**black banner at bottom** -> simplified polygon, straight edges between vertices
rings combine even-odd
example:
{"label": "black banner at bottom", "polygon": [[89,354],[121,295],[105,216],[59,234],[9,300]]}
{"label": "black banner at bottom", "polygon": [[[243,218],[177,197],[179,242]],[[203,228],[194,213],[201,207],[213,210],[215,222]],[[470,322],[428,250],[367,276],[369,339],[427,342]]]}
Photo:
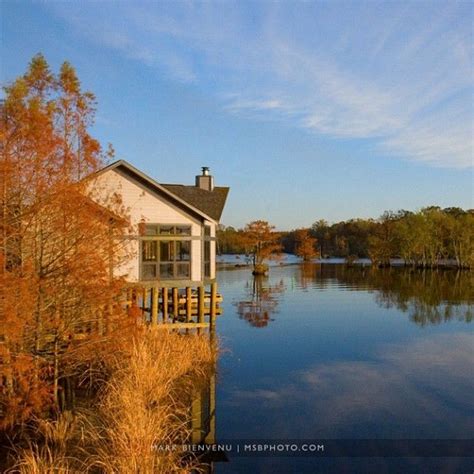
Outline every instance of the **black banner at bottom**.
{"label": "black banner at bottom", "polygon": [[222,440],[214,444],[184,444],[180,445],[160,444],[153,445],[153,450],[164,451],[178,451],[198,455],[207,455],[219,457],[233,456],[250,457],[270,457],[274,456],[289,457],[474,457],[474,439],[307,439],[303,440],[285,439],[252,440],[248,439],[234,439],[232,440]]}

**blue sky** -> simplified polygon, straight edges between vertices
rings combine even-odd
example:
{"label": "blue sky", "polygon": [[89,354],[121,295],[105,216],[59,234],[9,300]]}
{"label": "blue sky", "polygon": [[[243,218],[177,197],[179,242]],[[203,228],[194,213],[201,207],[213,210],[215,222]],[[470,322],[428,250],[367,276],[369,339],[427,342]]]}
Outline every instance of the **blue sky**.
{"label": "blue sky", "polygon": [[217,2],[7,2],[1,2],[1,82],[5,84],[24,72],[32,55],[41,51],[55,71],[65,59],[75,65],[84,88],[95,92],[99,103],[94,133],[104,143],[113,143],[117,158],[124,158],[162,182],[191,183],[202,165],[210,166],[217,184],[232,187],[222,223],[239,227],[254,219],[267,219],[281,229],[306,226],[321,218],[332,222],[353,217],[376,217],[387,209],[417,209],[426,205],[473,207],[473,66],[472,35],[473,7],[472,2]]}

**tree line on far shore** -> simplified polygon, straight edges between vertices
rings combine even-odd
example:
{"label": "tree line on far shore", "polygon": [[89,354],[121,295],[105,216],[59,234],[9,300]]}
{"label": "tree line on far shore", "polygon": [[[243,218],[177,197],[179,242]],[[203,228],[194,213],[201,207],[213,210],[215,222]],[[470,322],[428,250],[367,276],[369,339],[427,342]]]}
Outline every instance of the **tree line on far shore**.
{"label": "tree line on far shore", "polygon": [[[445,208],[430,206],[414,212],[403,210],[396,212],[387,211],[378,219],[352,219],[331,224],[323,220],[318,220],[309,228],[280,232],[272,231],[272,247],[277,248],[274,243],[280,243],[279,249],[287,253],[295,254],[306,260],[316,257],[325,258],[334,257],[345,258],[349,263],[359,258],[370,258],[375,266],[389,266],[392,259],[399,258],[404,260],[406,264],[418,267],[433,268],[448,262],[454,266],[468,269],[474,267],[474,209],[466,210],[457,207]],[[253,223],[243,229],[221,226],[218,232],[219,253],[224,254],[253,254],[253,249],[249,246],[248,229]]]}

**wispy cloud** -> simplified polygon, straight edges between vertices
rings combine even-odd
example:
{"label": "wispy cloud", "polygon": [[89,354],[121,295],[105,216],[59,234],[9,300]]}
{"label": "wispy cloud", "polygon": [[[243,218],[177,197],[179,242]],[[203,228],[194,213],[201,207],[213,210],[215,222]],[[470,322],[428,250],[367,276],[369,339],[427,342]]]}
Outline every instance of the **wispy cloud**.
{"label": "wispy cloud", "polygon": [[52,8],[87,38],[161,71],[178,81],[189,82],[221,99],[223,107],[230,112],[266,119],[278,119],[288,124],[333,137],[372,139],[381,152],[432,165],[466,169],[473,165],[473,137],[472,90],[473,68],[471,23],[473,6],[465,2],[433,3],[311,3],[286,4],[192,3],[102,3],[86,9],[69,3],[52,4]]}

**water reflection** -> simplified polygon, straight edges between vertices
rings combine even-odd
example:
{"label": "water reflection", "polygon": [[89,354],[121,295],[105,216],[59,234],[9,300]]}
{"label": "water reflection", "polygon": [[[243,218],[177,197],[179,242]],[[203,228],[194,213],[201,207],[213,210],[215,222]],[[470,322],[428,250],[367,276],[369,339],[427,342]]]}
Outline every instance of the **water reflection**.
{"label": "water reflection", "polygon": [[[405,268],[379,269],[322,264],[276,266],[271,269],[269,278],[254,282],[247,270],[239,269],[219,273],[220,291],[225,295],[232,295],[234,317],[221,318],[218,329],[230,350],[220,361],[221,375],[219,386],[219,432],[222,438],[261,439],[387,438],[450,439],[474,437],[474,408],[471,394],[474,390],[474,340],[472,320],[474,289],[472,273],[448,271],[413,271]],[[247,461],[232,458],[229,466],[219,464],[219,472],[316,472],[315,465],[294,459],[285,464],[284,460],[268,458],[265,465],[252,458]],[[389,461],[377,472],[405,472],[405,464],[398,470]],[[254,331],[241,321],[258,322],[257,327],[267,326],[267,331]],[[359,472],[373,472],[375,459],[360,467]],[[335,467],[331,463],[324,472],[333,472]],[[226,315],[231,315],[231,308],[227,307]],[[347,468],[336,472],[352,472]]]}
{"label": "water reflection", "polygon": [[315,280],[336,279],[339,284],[355,289],[375,291],[375,301],[382,307],[388,309],[394,307],[409,314],[411,321],[421,326],[456,320],[472,321],[473,313],[472,303],[474,299],[474,276],[472,272],[417,270],[403,268],[377,269],[370,267],[357,267],[353,268],[337,265],[332,266],[324,265],[315,273]]}
{"label": "water reflection", "polygon": [[[203,370],[201,380],[194,380],[192,393],[190,398],[187,402],[189,409],[189,419],[190,423],[189,428],[190,434],[188,442],[193,444],[208,445],[213,445],[219,442],[216,433],[216,386],[217,356],[212,363]],[[210,451],[199,455],[199,463],[192,471],[193,473],[206,474],[211,474],[215,472],[215,463],[226,462],[227,460],[226,453]],[[216,340],[211,332],[210,342],[216,352]]]}
{"label": "water reflection", "polygon": [[264,276],[255,276],[245,284],[245,299],[235,302],[238,314],[240,318],[247,321],[251,326],[261,328],[267,326],[269,322],[273,320],[272,315],[277,312],[277,307],[279,302],[278,295],[282,294],[285,290],[285,286],[283,280],[273,284],[269,284],[268,278]]}
{"label": "water reflection", "polygon": [[314,290],[322,290],[334,288],[356,291],[367,291],[373,293],[375,302],[384,309],[395,308],[409,315],[410,320],[420,326],[432,325],[455,320],[469,322],[473,321],[474,283],[473,272],[418,270],[403,268],[380,269],[364,266],[349,267],[342,265],[308,264],[292,267],[298,269],[289,281],[281,278],[275,282],[265,277],[256,277],[245,282],[245,297],[235,303],[239,317],[255,327],[265,327],[272,321],[282,295],[290,288],[308,293]]}
{"label": "water reflection", "polygon": [[[382,349],[369,361],[344,360],[321,364],[316,364],[292,374],[287,381],[275,379],[269,384],[267,380],[264,388],[256,385],[253,389],[235,391],[228,401],[229,406],[257,406],[258,412],[252,409],[247,421],[257,424],[260,417],[266,421],[253,436],[270,436],[274,433],[283,438],[297,435],[301,438],[333,437],[386,438],[464,438],[474,435],[473,402],[470,395],[474,390],[473,364],[474,359],[472,335],[457,333],[422,339],[407,347],[402,344],[388,345]],[[271,416],[271,414],[284,413],[284,416]]]}

